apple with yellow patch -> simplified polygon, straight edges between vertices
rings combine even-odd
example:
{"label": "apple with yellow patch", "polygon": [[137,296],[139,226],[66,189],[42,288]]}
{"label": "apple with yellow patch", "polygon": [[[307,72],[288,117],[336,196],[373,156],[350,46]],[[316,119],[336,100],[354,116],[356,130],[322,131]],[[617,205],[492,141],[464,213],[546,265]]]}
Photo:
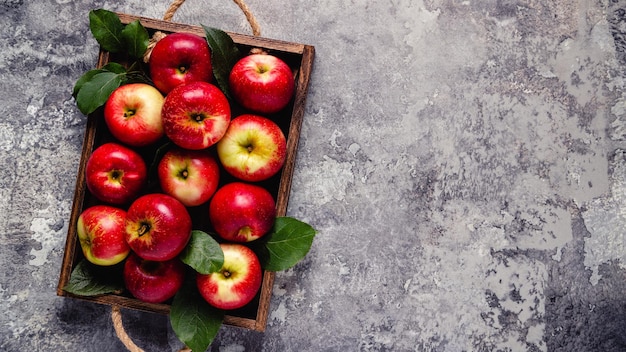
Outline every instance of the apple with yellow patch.
{"label": "apple with yellow patch", "polygon": [[161,139],[164,135],[164,129],[161,114],[164,98],[162,94],[154,87],[145,83],[133,83],[123,85],[114,90],[105,103],[104,112],[104,119],[107,126],[112,135],[120,141],[127,145],[134,147],[141,147],[150,145]]}
{"label": "apple with yellow patch", "polygon": [[107,205],[94,205],[84,210],[79,216],[77,223],[77,234],[81,248],[85,258],[91,263],[102,266],[109,266],[117,264],[124,260],[128,256],[130,249],[125,239],[125,227],[126,211],[119,208]]}
{"label": "apple with yellow patch", "polygon": [[199,206],[208,201],[218,188],[220,176],[220,171],[219,166],[216,160],[210,152],[206,150],[189,150],[181,148],[175,148],[165,153],[158,165],[158,177],[162,190],[180,201],[187,207]]}
{"label": "apple with yellow patch", "polygon": [[211,305],[219,309],[230,310],[240,308],[251,302],[257,294],[262,284],[262,271],[260,262],[256,254],[249,248],[242,244],[237,244],[225,243],[220,245],[224,255],[224,262],[222,268],[217,272],[206,274],[197,273],[197,287],[202,297]]}
{"label": "apple with yellow patch", "polygon": [[225,134],[217,144],[218,157],[225,170],[230,174],[242,181],[257,182],[265,180],[277,174],[285,163],[287,151],[285,136],[280,127],[270,119],[259,115],[249,114],[244,114],[233,119],[230,124]]}
{"label": "apple with yellow patch", "polygon": [[166,96],[163,106],[162,113],[163,123],[166,136],[176,145],[183,148],[193,150],[205,149],[217,143],[223,136],[228,128],[231,117],[230,103],[222,91],[216,86],[208,82],[198,81],[177,86]]}

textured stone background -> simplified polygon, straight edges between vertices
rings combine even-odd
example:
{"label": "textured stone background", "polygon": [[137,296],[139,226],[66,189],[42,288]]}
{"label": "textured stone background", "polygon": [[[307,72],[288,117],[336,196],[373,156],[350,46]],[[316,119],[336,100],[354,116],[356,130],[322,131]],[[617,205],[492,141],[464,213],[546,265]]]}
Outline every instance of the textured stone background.
{"label": "textured stone background", "polygon": [[[316,55],[288,214],[312,224],[319,232],[309,256],[295,268],[277,275],[267,331],[262,334],[224,326],[210,351],[626,351],[626,72],[626,0],[506,0],[276,1],[246,0],[262,27],[262,36],[315,45]],[[0,351],[124,351],[112,327],[108,307],[55,296],[85,123],[70,94],[74,81],[95,64],[97,47],[89,32],[87,14],[90,9],[103,8],[160,19],[170,3],[166,1],[0,0],[0,166]],[[236,32],[251,32],[239,9],[229,1],[188,0],[173,19],[188,24],[204,24]],[[124,310],[127,332],[147,351],[177,351],[181,346],[163,316]]]}

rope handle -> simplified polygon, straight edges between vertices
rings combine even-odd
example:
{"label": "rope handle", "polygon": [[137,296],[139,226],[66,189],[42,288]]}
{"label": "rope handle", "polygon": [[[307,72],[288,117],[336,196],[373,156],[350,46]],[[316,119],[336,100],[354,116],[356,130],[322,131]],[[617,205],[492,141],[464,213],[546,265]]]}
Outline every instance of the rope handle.
{"label": "rope handle", "polygon": [[[255,17],[244,0],[233,0],[243,12],[252,30],[253,36],[260,36],[261,34],[260,26],[257,21]],[[152,36],[149,41],[148,47],[145,54],[143,58],[144,62],[148,63],[153,48],[160,39],[164,38],[166,34],[160,31],[156,31]],[[170,5],[163,16],[163,20],[168,22],[172,20],[174,15],[178,9],[186,0],[174,0]]]}
{"label": "rope handle", "polygon": [[[256,19],[247,5],[243,0],[233,0],[240,8],[244,14],[250,25],[252,29],[254,36],[260,36],[260,27]],[[166,11],[163,17],[163,21],[171,21],[175,13],[185,0],[174,0]]]}
{"label": "rope handle", "polygon": [[[144,352],[144,350],[137,346],[126,332],[123,325],[122,317],[120,307],[116,305],[113,305],[112,308],[111,316],[116,334],[119,340],[122,342],[129,352]],[[177,352],[191,352],[191,349],[186,346],[182,348]]]}
{"label": "rope handle", "polygon": [[113,305],[112,308],[111,316],[113,323],[114,328],[116,332],[118,338],[130,352],[145,352],[136,345],[128,335],[124,329],[121,314],[120,307],[116,305]]}

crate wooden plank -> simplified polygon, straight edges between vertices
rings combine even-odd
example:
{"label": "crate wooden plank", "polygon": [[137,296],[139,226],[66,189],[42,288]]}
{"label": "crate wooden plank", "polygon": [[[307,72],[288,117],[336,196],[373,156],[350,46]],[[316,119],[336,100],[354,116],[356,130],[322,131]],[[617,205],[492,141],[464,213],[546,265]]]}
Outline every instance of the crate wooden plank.
{"label": "crate wooden plank", "polygon": [[[261,48],[285,60],[292,69],[296,82],[296,89],[292,103],[276,116],[271,116],[281,127],[287,139],[287,155],[282,171],[277,175],[263,184],[275,196],[277,216],[286,216],[300,133],[315,52],[313,46],[235,33],[227,32],[243,53],[252,48]],[[85,179],[85,167],[91,152],[98,146],[111,138],[102,120],[102,113],[98,111],[88,116],[81,157],[78,169],[74,196],[62,265],[57,288],[57,295],[108,305],[115,305],[126,308],[161,314],[169,314],[170,307],[168,303],[156,304],[143,302],[124,294],[109,294],[90,297],[73,295],[62,289],[68,284],[73,268],[83,257],[76,233],[76,223],[81,212],[89,206],[96,203],[87,190]],[[225,324],[257,331],[264,331],[269,313],[272,290],[275,276],[274,272],[264,271],[262,285],[258,295],[248,306],[228,313],[223,320]],[[157,31],[166,33],[179,32],[188,32],[204,36],[204,29],[200,26],[196,26],[119,13],[122,23],[127,24],[138,19],[151,34]],[[101,67],[114,59],[107,51],[100,51],[97,66]]]}

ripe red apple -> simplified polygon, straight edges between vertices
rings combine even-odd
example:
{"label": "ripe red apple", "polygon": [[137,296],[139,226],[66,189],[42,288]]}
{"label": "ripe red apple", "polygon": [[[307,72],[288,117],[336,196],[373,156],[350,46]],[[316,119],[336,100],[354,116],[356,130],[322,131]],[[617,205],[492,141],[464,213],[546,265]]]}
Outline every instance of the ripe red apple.
{"label": "ripe red apple", "polygon": [[283,109],[290,102],[295,90],[295,83],[293,74],[289,66],[283,61],[275,56],[267,54],[253,54],[244,57],[235,64],[229,76],[229,86],[234,98],[238,102],[244,107],[255,112],[269,114],[275,113]]}
{"label": "ripe red apple", "polygon": [[167,151],[158,164],[158,177],[163,192],[172,196],[180,201],[186,206],[190,207],[200,205],[208,201],[217,189],[219,181],[219,176],[220,172],[218,163],[212,155],[205,150],[190,150],[177,148]]}
{"label": "ripe red apple", "polygon": [[134,253],[131,253],[126,261],[124,265],[123,276],[125,286],[134,297],[142,301],[152,303],[162,303],[173,297],[181,287],[183,283],[185,274],[185,265],[177,258],[165,261],[152,261],[143,259]]}
{"label": "ripe red apple", "polygon": [[192,220],[185,206],[179,201],[168,195],[160,193],[151,193],[140,197],[131,204],[127,212],[126,225],[126,240],[132,250],[145,260],[164,261],[176,257],[184,248],[190,239],[192,227]]}
{"label": "ripe red apple", "polygon": [[262,269],[258,258],[252,250],[244,245],[240,244],[220,244],[224,255],[224,264],[219,272],[208,274],[202,274],[198,273],[196,280],[198,289],[202,297],[211,305],[219,309],[223,309],[227,310],[240,308],[246,305],[255,297],[261,286],[262,280]]}
{"label": "ripe red apple", "polygon": [[214,144],[223,136],[227,129],[231,118],[231,112],[228,100],[222,91],[214,85],[206,82],[195,82],[175,87],[166,97],[162,112],[165,134],[171,139],[174,144],[186,149],[196,150],[205,149]]}
{"label": "ripe red apple", "polygon": [[129,148],[117,143],[110,142],[102,145],[95,149],[88,159],[85,170],[86,184],[90,192],[101,201],[113,204],[124,204],[133,200],[142,190],[146,181],[147,175],[147,169],[144,161],[138,153]]}
{"label": "ripe red apple", "polygon": [[146,146],[154,143],[164,136],[164,132],[161,115],[164,98],[162,94],[153,86],[143,83],[132,83],[123,85],[114,90],[105,103],[104,112],[104,119],[112,135],[125,144],[136,147]]}
{"label": "ripe red apple", "polygon": [[209,216],[215,232],[226,241],[235,242],[249,242],[262,237],[272,229],[276,216],[275,201],[269,191],[260,186],[241,182],[233,182],[225,185],[218,189],[211,200],[209,206]]}
{"label": "ripe red apple", "polygon": [[179,32],[169,34],[156,43],[150,55],[149,68],[151,78],[157,88],[166,95],[174,88],[179,85],[192,82],[201,81],[211,82],[213,79],[210,48],[205,38],[199,36],[191,33]]}
{"label": "ripe red apple", "polygon": [[279,126],[268,118],[250,114],[246,114],[237,117],[232,120],[225,134],[217,145],[217,151],[221,164],[228,173],[243,181],[255,182],[267,179],[279,172],[286,160],[286,139]]}
{"label": "ripe red apple", "polygon": [[125,225],[126,211],[119,208],[107,205],[95,205],[84,210],[79,216],[77,223],[77,234],[83,254],[88,261],[96,265],[107,266],[118,264],[128,256],[130,249],[125,240]]}

